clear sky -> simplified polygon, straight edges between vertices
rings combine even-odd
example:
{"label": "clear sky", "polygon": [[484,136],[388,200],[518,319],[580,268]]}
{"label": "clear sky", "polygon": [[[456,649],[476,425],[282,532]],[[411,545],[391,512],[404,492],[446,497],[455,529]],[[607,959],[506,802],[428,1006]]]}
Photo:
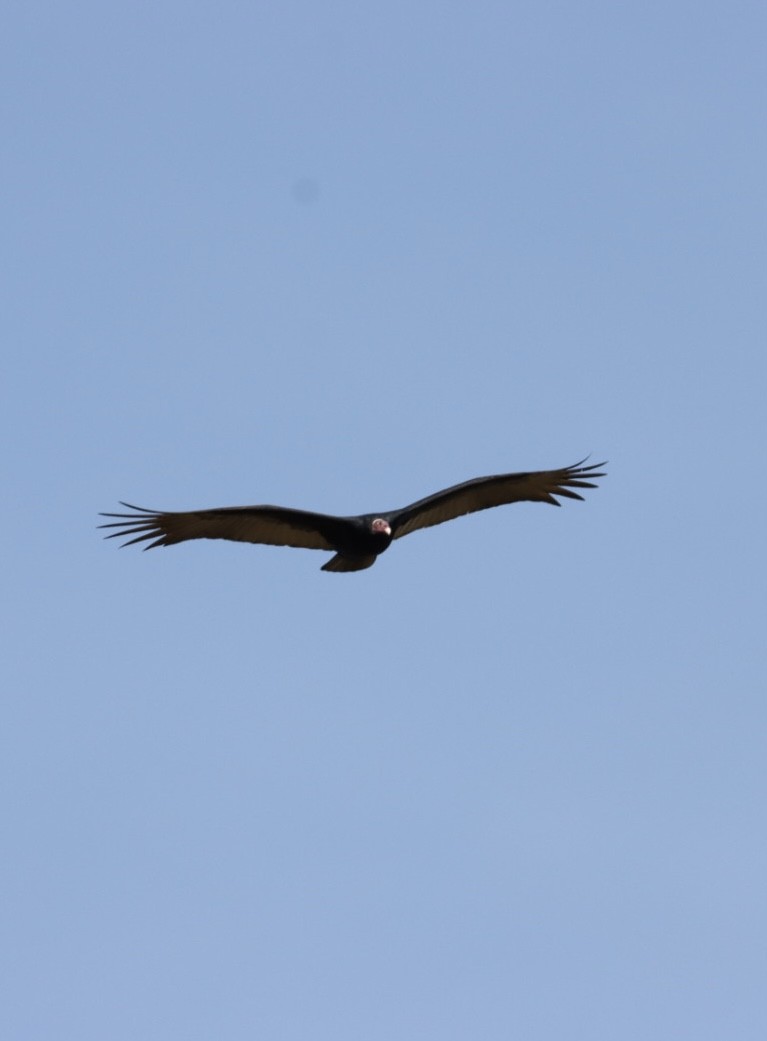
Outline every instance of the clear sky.
{"label": "clear sky", "polygon": [[[510,1041],[733,1041],[767,1038],[767,697],[765,637],[766,9],[760,2],[282,3],[8,3],[2,17],[2,526],[2,997],[0,1035],[13,1041]],[[365,573],[322,574],[322,553],[202,541],[143,554],[100,539],[95,516],[123,499],[163,510],[270,502],[340,514],[389,509],[475,475],[568,465],[590,453],[610,474],[583,504],[509,506],[404,538]]]}

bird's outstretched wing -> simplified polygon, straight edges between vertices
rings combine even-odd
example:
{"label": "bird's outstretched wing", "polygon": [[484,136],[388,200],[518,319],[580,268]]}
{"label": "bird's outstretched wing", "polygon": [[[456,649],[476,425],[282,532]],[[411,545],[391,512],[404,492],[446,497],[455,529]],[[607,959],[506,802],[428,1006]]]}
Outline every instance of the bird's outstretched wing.
{"label": "bird's outstretched wing", "polygon": [[559,470],[515,473],[477,478],[438,492],[401,509],[384,515],[390,523],[394,540],[414,531],[445,522],[466,514],[520,501],[538,501],[560,506],[555,496],[583,499],[573,488],[594,488],[593,480],[606,475],[599,470],[605,463],[582,466],[583,461]]}
{"label": "bird's outstretched wing", "polygon": [[343,533],[344,519],[310,512],[272,506],[231,507],[185,512],[166,512],[149,510],[123,502],[121,505],[135,512],[129,513],[105,513],[100,515],[117,519],[100,527],[117,529],[105,538],[130,537],[123,545],[148,542],[144,549],[170,545],[192,539],[223,539],[244,542],[326,550],[333,550],[339,534]]}

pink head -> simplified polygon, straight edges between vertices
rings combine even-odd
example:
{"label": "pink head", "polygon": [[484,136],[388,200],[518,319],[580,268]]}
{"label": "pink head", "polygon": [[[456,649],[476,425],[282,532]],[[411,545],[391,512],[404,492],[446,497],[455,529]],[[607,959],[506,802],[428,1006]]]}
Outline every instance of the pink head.
{"label": "pink head", "polygon": [[379,518],[375,518],[371,524],[371,531],[375,534],[383,534],[388,536],[391,535],[391,529],[389,524],[385,519]]}

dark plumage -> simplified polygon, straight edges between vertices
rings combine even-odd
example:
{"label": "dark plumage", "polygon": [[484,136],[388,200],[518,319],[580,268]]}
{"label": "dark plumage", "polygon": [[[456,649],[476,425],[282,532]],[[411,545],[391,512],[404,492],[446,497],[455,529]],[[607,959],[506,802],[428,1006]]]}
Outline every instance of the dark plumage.
{"label": "dark plumage", "polygon": [[122,545],[149,542],[145,549],[201,538],[220,539],[332,551],[336,554],[322,566],[325,571],[354,571],[369,568],[392,541],[419,529],[433,526],[469,513],[519,501],[536,501],[561,506],[554,496],[583,499],[574,489],[594,488],[593,480],[605,476],[600,470],[604,463],[583,466],[582,462],[559,470],[518,473],[477,478],[438,492],[401,509],[348,517],[340,517],[274,506],[229,507],[187,512],[153,511],[123,503],[133,513],[106,513],[101,516],[118,519],[99,527],[117,529],[106,538],[134,536]]}

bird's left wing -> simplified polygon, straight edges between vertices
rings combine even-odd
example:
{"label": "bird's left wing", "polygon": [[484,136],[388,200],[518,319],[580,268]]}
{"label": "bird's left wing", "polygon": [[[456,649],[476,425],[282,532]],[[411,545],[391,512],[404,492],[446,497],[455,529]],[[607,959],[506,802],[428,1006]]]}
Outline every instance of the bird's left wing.
{"label": "bird's left wing", "polygon": [[538,501],[560,506],[555,496],[583,499],[573,488],[594,488],[593,480],[605,476],[600,470],[604,463],[583,466],[581,462],[569,467],[551,471],[525,472],[477,478],[443,490],[396,511],[385,514],[391,526],[393,540],[417,530],[442,523],[466,514],[520,501]]}
{"label": "bird's left wing", "polygon": [[344,524],[343,518],[273,506],[228,507],[186,512],[166,512],[149,510],[126,503],[120,504],[135,512],[129,513],[106,513],[101,516],[116,518],[113,522],[101,525],[102,528],[117,528],[105,538],[134,536],[122,545],[129,545],[145,541],[149,543],[144,549],[169,545],[192,539],[220,539],[263,544],[327,550],[334,550],[334,540]]}

